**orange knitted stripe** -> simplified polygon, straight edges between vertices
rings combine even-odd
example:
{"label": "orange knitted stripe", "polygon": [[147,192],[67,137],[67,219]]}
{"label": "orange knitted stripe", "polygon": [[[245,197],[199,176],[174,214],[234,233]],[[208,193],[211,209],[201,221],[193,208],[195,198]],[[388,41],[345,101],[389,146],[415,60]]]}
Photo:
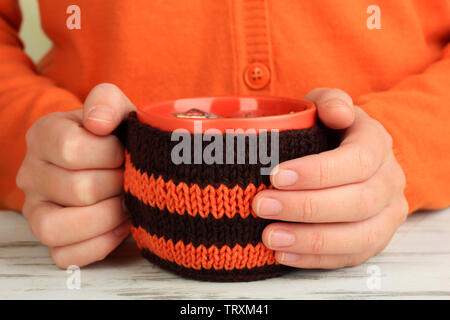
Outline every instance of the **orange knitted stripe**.
{"label": "orange knitted stripe", "polygon": [[141,227],[132,227],[131,232],[140,249],[147,249],[161,258],[177,264],[187,268],[200,269],[214,269],[218,270],[223,269],[228,270],[259,267],[266,265],[280,264],[275,260],[274,251],[267,248],[260,242],[255,246],[248,244],[244,247],[237,244],[232,248],[226,244],[219,248],[214,245],[207,248],[203,245],[195,247],[190,243],[186,245],[180,239],[175,245],[171,239],[167,240],[162,237],[153,236],[148,233]]}
{"label": "orange knitted stripe", "polygon": [[189,184],[182,182],[175,184],[172,180],[166,181],[160,176],[156,179],[153,174],[149,177],[146,172],[142,173],[132,165],[129,153],[126,153],[125,159],[124,190],[130,193],[144,203],[163,210],[165,208],[172,213],[176,212],[181,215],[186,212],[192,216],[200,215],[205,218],[210,215],[218,219],[224,216],[231,218],[238,214],[243,218],[248,217],[250,213],[255,217],[257,217],[251,207],[251,203],[256,193],[269,187],[263,184],[257,187],[251,183],[244,189],[238,185],[229,188],[222,184],[217,189],[210,185],[204,188],[200,188],[197,184],[193,183]]}

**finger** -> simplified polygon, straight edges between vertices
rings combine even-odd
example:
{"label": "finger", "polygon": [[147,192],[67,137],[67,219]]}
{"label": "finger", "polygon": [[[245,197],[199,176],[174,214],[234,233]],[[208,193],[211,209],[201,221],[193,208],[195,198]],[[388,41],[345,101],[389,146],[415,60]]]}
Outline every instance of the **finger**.
{"label": "finger", "polygon": [[314,190],[294,191],[270,189],[261,191],[256,195],[253,201],[252,206],[258,216],[262,218],[286,221],[310,223],[337,222],[347,222],[364,220],[377,214],[388,204],[392,201],[393,196],[402,187],[395,182],[395,177],[392,177],[393,168],[393,160],[383,164],[374,176],[367,180],[361,183],[349,184],[343,186]]}
{"label": "finger", "polygon": [[123,169],[101,169],[79,170],[67,170],[46,162],[41,161],[38,169],[32,177],[34,188],[43,198],[63,206],[88,206],[109,198],[122,194],[123,178]]}
{"label": "finger", "polygon": [[103,83],[93,88],[86,99],[84,104],[83,115],[83,125],[91,132],[98,135],[107,135],[111,133],[130,112],[136,110],[135,106],[131,102],[121,90],[115,85],[107,83]]}
{"label": "finger", "polygon": [[42,201],[38,203],[28,205],[26,210],[31,212],[28,216],[28,220],[33,234],[43,243],[50,247],[63,246],[93,238],[112,230],[129,218],[129,214],[124,209],[122,205],[122,197],[115,197],[100,202],[94,205],[85,207],[62,207],[52,203]]}
{"label": "finger", "polygon": [[384,250],[391,240],[392,236],[382,242],[378,248],[363,253],[353,254],[330,254],[326,255],[322,254],[314,255],[316,254],[302,254],[280,251],[275,251],[275,258],[279,263],[297,268],[308,269],[333,269],[356,266],[365,262],[373,256],[377,255]]}
{"label": "finger", "polygon": [[33,211],[37,204],[41,203],[41,202],[46,200],[41,197],[41,196],[37,194],[33,191],[33,192],[24,191],[25,193],[25,201],[22,207],[22,214],[25,219],[29,222],[31,217],[33,213]]}
{"label": "finger", "polygon": [[320,88],[312,90],[304,98],[313,102],[314,102],[317,108],[319,119],[328,127],[334,129],[345,129],[353,124],[355,117],[354,107],[352,99],[347,93],[339,89]]}
{"label": "finger", "polygon": [[56,113],[48,116],[37,124],[37,127],[32,130],[27,139],[29,148],[41,159],[52,163],[60,167],[68,169],[91,169],[116,168],[122,165],[123,159],[123,147],[118,138],[112,135],[105,137],[100,137],[93,134],[84,129],[81,125],[81,119],[75,116],[75,113]]}
{"label": "finger", "polygon": [[129,220],[127,220],[115,229],[99,236],[79,243],[61,247],[54,247],[50,248],[50,254],[53,260],[58,267],[65,269],[71,265],[75,265],[79,267],[82,267],[95,262],[103,260],[118,246],[119,246],[129,233],[131,224]]}
{"label": "finger", "polygon": [[331,223],[321,224],[285,223],[276,222],[267,226],[263,232],[262,237],[264,244],[270,249],[301,254],[350,254],[361,253],[373,250],[378,247],[380,243],[384,243],[386,239],[389,239],[401,223],[403,223],[406,209],[402,201],[396,201],[394,204],[387,206],[384,210],[374,217],[358,222]]}
{"label": "finger", "polygon": [[340,146],[335,149],[283,162],[274,168],[271,173],[271,181],[274,186],[279,189],[299,190],[304,189],[319,189],[364,181],[373,175],[378,169],[383,162],[388,152],[388,143],[384,133],[380,129],[378,125],[362,111],[357,110],[356,121],[346,132]]}
{"label": "finger", "polygon": [[335,269],[355,266],[361,264],[367,260],[375,254],[369,253],[361,254],[339,255],[316,255],[306,254],[302,255],[293,253],[279,251],[275,253],[275,258],[279,263],[290,266],[298,268],[307,269]]}

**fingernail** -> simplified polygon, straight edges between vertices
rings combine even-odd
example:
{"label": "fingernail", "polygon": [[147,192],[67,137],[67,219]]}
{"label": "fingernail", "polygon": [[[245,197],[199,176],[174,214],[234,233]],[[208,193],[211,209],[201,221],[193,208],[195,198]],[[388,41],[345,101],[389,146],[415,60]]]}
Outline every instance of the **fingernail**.
{"label": "fingernail", "polygon": [[293,234],[287,231],[281,230],[273,230],[269,236],[269,243],[270,247],[287,247],[293,244],[295,240],[295,238]]}
{"label": "fingernail", "polygon": [[298,176],[296,172],[291,170],[283,169],[281,169],[277,167],[276,170],[274,170],[272,182],[275,187],[281,187],[290,186],[296,183]]}
{"label": "fingernail", "polygon": [[299,261],[300,255],[292,253],[285,252],[281,252],[278,256],[278,259],[276,259],[280,262],[287,263],[291,263]]}
{"label": "fingernail", "polygon": [[120,238],[128,234],[131,224],[129,220],[127,220],[127,221],[123,223],[119,226],[113,230],[113,232],[116,236]]}
{"label": "fingernail", "polygon": [[87,115],[87,119],[89,119],[95,121],[104,122],[108,123],[112,121],[114,116],[113,111],[111,108],[100,106],[95,106],[97,107],[93,107],[88,111]]}
{"label": "fingernail", "polygon": [[280,202],[274,199],[261,197],[263,198],[258,199],[257,202],[256,206],[256,210],[255,210],[257,215],[260,216],[266,217],[267,216],[275,216],[281,213],[281,211],[282,207]]}

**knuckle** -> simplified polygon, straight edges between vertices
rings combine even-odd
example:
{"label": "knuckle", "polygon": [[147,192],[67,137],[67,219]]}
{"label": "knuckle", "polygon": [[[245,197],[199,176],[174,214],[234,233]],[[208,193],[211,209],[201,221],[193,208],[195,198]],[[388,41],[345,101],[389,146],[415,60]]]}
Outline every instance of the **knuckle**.
{"label": "knuckle", "polygon": [[54,113],[50,113],[43,116],[36,121],[30,129],[33,131],[37,131],[41,129],[41,128],[45,128],[44,129],[53,124],[51,122],[58,121],[63,113],[64,112],[52,112]]}
{"label": "knuckle", "polygon": [[299,216],[301,222],[309,222],[313,221],[314,217],[316,217],[318,210],[316,201],[311,196],[307,196],[303,199],[302,206],[300,214],[300,218]]}
{"label": "knuckle", "polygon": [[372,207],[373,207],[374,201],[374,197],[373,192],[369,189],[365,187],[362,187],[359,192],[358,203],[357,207],[358,209],[358,214],[359,216],[366,217],[370,216]]}
{"label": "knuckle", "polygon": [[34,141],[36,124],[33,125],[33,126],[28,129],[25,135],[26,146],[29,148],[29,147],[33,145]]}
{"label": "knuckle", "polygon": [[19,188],[23,190],[26,189],[29,184],[28,180],[29,180],[26,173],[25,165],[23,163],[21,167],[20,167],[16,176],[16,184]]}
{"label": "knuckle", "polygon": [[393,140],[392,137],[383,125],[382,123],[377,120],[372,118],[372,122],[373,124],[378,130],[381,134],[386,143],[388,148],[391,149],[392,149],[393,144]]}
{"label": "knuckle", "polygon": [[374,227],[370,227],[366,232],[364,236],[364,239],[363,246],[365,250],[370,249],[376,246],[378,242],[379,236],[380,236],[379,233],[378,229]]}
{"label": "knuckle", "polygon": [[78,137],[72,130],[66,130],[66,132],[60,136],[59,141],[59,154],[62,161],[68,168],[74,167],[76,165],[80,149],[80,145]]}
{"label": "knuckle", "polygon": [[[30,201],[28,197],[27,196],[23,205],[22,211],[22,215],[27,219],[29,219],[30,218],[33,212],[32,207]],[[31,229],[31,224],[30,227]]]}
{"label": "knuckle", "polygon": [[385,130],[384,126],[377,120],[373,118],[370,118],[370,123],[378,129]]}
{"label": "knuckle", "polygon": [[328,185],[330,182],[330,175],[333,165],[332,160],[324,160],[322,159],[318,161],[318,171],[319,183],[320,187],[324,187]]}
{"label": "knuckle", "polygon": [[58,233],[58,228],[56,227],[54,222],[50,215],[41,215],[34,218],[31,224],[31,229],[34,235],[44,244],[48,246],[55,246],[59,238]]}
{"label": "knuckle", "polygon": [[388,182],[392,189],[392,192],[395,193],[403,192],[406,186],[406,177],[401,167],[398,163],[399,162],[395,162],[392,171],[394,171],[394,173],[393,174],[386,177],[387,184]]}
{"label": "knuckle", "polygon": [[384,135],[386,142],[386,143],[388,150],[392,150],[393,146],[393,139],[391,135],[384,129],[384,126],[383,129]]}
{"label": "knuckle", "polygon": [[35,148],[35,145],[42,142],[41,136],[43,130],[48,130],[48,128],[52,126],[52,122],[58,119],[62,113],[60,112],[55,112],[46,115],[42,117],[35,121],[31,127],[26,131],[25,136],[25,140],[27,148],[30,149]]}
{"label": "knuckle", "polygon": [[[400,190],[403,191],[405,189],[406,185],[406,177],[402,169],[400,167],[399,170],[399,176],[397,180],[399,185]],[[399,165],[398,165],[399,167],[401,166]]]}
{"label": "knuckle", "polygon": [[78,176],[73,180],[72,184],[73,191],[73,195],[78,204],[84,206],[94,204],[95,192],[95,184],[91,177],[87,176]]}
{"label": "knuckle", "polygon": [[402,197],[402,199],[400,203],[399,214],[400,212],[400,225],[404,223],[407,219],[409,215],[409,206],[408,202],[405,197]]}
{"label": "knuckle", "polygon": [[407,215],[409,211],[409,204],[406,198],[404,197],[402,197],[402,206],[403,210],[406,214]]}
{"label": "knuckle", "polygon": [[310,246],[311,252],[314,254],[322,253],[325,247],[326,246],[324,233],[320,231],[315,231],[311,234]]}
{"label": "knuckle", "polygon": [[360,147],[356,152],[356,159],[358,167],[360,170],[360,175],[365,178],[369,178],[372,174],[374,170],[375,164],[375,158],[371,151],[370,151],[366,148]]}

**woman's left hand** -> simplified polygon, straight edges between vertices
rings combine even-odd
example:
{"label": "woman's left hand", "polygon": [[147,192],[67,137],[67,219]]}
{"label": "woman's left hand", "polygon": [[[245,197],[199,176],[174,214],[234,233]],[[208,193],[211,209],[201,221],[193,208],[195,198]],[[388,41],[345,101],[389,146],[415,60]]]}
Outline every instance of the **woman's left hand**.
{"label": "woman's left hand", "polygon": [[387,245],[399,226],[405,221],[408,214],[408,204],[403,193],[405,186],[405,176],[393,153],[391,136],[379,122],[372,118],[360,108],[354,105],[350,96],[341,90],[320,88],[311,91],[305,98],[316,103],[320,120],[327,126],[333,129],[344,129],[342,142],[336,149],[287,161],[280,164],[272,171],[271,180],[275,189],[262,191],[257,194],[252,205],[258,217],[284,221],[270,224],[265,229],[262,236],[264,244],[269,248],[275,250],[275,258],[282,264],[300,268],[316,268],[331,269],[357,265],[362,263],[383,250]]}

